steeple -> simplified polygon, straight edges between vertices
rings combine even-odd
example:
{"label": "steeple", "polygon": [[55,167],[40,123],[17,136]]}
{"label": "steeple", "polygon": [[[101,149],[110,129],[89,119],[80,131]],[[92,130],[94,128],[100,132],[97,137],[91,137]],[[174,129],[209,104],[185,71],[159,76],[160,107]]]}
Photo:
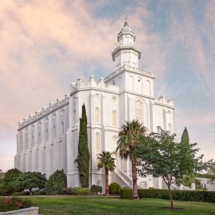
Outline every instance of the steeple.
{"label": "steeple", "polygon": [[134,41],[135,43],[136,36],[132,29],[130,28],[128,23],[127,20],[127,16],[125,20],[124,26],[118,34],[117,37],[118,43],[119,41],[119,45],[112,53],[112,58],[114,62],[115,60],[115,66],[117,70],[125,64],[129,66],[138,68],[138,58],[139,60],[141,56],[141,52],[134,46]]}

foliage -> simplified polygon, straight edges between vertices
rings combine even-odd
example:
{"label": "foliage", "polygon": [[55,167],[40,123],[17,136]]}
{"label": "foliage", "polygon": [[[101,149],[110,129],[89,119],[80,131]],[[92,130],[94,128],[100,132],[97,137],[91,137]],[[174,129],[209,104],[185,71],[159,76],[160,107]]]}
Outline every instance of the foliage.
{"label": "foliage", "polygon": [[32,195],[32,190],[33,188],[37,188],[41,189],[45,188],[46,180],[45,176],[39,172],[27,172],[19,176],[13,184],[14,188],[18,190],[22,190],[27,189],[30,191],[30,195]]}
{"label": "foliage", "polygon": [[46,186],[46,192],[49,196],[50,195],[62,194],[63,189],[66,188],[67,184],[67,179],[66,175],[63,170],[63,169],[61,170],[56,170],[49,178],[47,182],[45,188]]}
{"label": "foliage", "polygon": [[34,195],[46,195],[46,191],[44,190],[38,190],[34,192]]}
{"label": "foliage", "polygon": [[182,176],[181,182],[184,186],[189,187],[191,187],[191,184],[196,182],[195,181],[195,179],[196,181],[195,176],[196,178],[195,173],[191,173],[193,174],[186,174]]}
{"label": "foliage", "polygon": [[98,185],[92,185],[91,188],[91,194],[97,194],[99,193],[97,192],[102,193],[102,187]]}
{"label": "foliage", "polygon": [[189,145],[189,136],[187,128],[185,126],[185,128],[182,134],[181,141],[182,142],[184,143],[188,143]]}
{"label": "foliage", "polygon": [[120,191],[120,198],[123,199],[132,199],[132,189],[128,187],[123,187]]}
{"label": "foliage", "polygon": [[213,176],[213,175],[206,173],[196,173],[196,177],[202,178],[206,178],[210,179],[211,178],[212,180]]}
{"label": "foliage", "polygon": [[215,162],[213,160],[209,160],[211,161],[208,161],[207,166],[207,173],[210,175],[208,183],[211,184],[215,185]]}
{"label": "foliage", "polygon": [[105,172],[106,186],[106,190],[105,194],[108,195],[109,195],[109,186],[108,177],[109,171],[114,171],[115,167],[116,167],[114,162],[115,160],[116,159],[111,156],[112,154],[112,153],[104,151],[103,150],[101,154],[99,154],[98,158],[99,162],[98,165],[98,169],[105,167],[103,168],[105,168]]}
{"label": "foliage", "polygon": [[17,178],[23,174],[22,172],[15,168],[8,170],[5,174],[3,179],[1,180],[0,187],[0,195],[11,195],[13,192],[18,191],[19,191],[19,189],[15,189],[13,185]]}
{"label": "foliage", "polygon": [[0,169],[0,178],[1,180],[4,176],[4,172],[3,174],[2,169]]}
{"label": "foliage", "polygon": [[196,144],[188,144],[184,142],[178,143],[175,142],[175,134],[170,135],[169,131],[165,131],[158,126],[158,133],[151,132],[148,137],[141,138],[144,143],[143,145],[139,145],[137,151],[137,156],[141,159],[138,161],[138,165],[142,166],[143,170],[155,177],[161,177],[168,187],[168,191],[172,210],[174,208],[172,200],[172,196],[170,186],[175,183],[180,184],[184,175],[188,175],[192,173],[199,168],[199,163],[201,160],[203,155],[195,159],[195,154],[200,150],[195,148]]}
{"label": "foliage", "polygon": [[71,195],[90,195],[91,194],[90,189],[86,188],[75,187],[71,189]]}
{"label": "foliage", "polygon": [[87,123],[87,118],[85,105],[83,103],[82,108],[82,116],[80,119],[79,141],[78,144],[78,156],[75,161],[76,163],[77,161],[78,167],[81,187],[89,188],[89,165],[90,155],[88,145]]}
{"label": "foliage", "polygon": [[140,142],[139,143],[140,137],[141,137],[145,135],[146,129],[143,125],[136,120],[134,120],[130,122],[127,121],[127,122],[121,126],[121,130],[119,133],[119,140],[117,141],[118,147],[117,145],[116,151],[119,151],[120,156],[122,159],[126,159],[130,158],[132,166],[132,170],[133,190],[133,199],[138,199],[137,184],[137,174],[136,163],[137,159],[136,154],[136,147]]}
{"label": "foliage", "polygon": [[[188,201],[194,201],[207,202],[211,202],[215,203],[215,192],[205,191],[197,191],[179,190],[172,190],[172,195],[175,200]],[[138,193],[140,198],[154,198],[169,199],[169,197],[168,190],[164,189],[138,189]],[[126,191],[122,189],[121,190],[121,195],[125,198],[126,196],[128,200],[130,198]]]}
{"label": "foliage", "polygon": [[33,204],[32,203],[29,199],[19,198],[15,197],[11,198],[7,197],[9,198],[0,198],[0,211],[3,212],[9,211],[12,210],[16,210],[29,207]]}
{"label": "foliage", "polygon": [[120,195],[120,192],[121,188],[119,184],[115,182],[114,182],[110,184],[109,187],[109,193],[113,195]]}

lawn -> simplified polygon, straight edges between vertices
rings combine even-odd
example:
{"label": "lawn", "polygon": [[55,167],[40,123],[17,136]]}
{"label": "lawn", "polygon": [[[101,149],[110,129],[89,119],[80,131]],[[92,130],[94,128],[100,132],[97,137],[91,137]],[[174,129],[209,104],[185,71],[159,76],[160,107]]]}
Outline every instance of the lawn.
{"label": "lawn", "polygon": [[31,199],[35,206],[39,206],[40,210],[38,211],[42,214],[47,215],[112,215],[169,215],[173,214],[182,215],[215,215],[215,204],[213,203],[192,202],[180,201],[174,201],[175,207],[182,208],[186,209],[182,211],[171,211],[162,209],[162,207],[169,207],[170,205],[169,200],[155,199],[125,200],[121,199],[118,197],[89,197],[59,196],[52,196],[50,197],[32,197]]}

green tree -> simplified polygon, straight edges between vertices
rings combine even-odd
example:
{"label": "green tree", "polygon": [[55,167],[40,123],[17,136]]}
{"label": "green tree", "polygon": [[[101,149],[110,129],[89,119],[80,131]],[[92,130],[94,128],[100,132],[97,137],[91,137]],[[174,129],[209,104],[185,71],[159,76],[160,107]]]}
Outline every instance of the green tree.
{"label": "green tree", "polygon": [[58,194],[62,194],[62,191],[65,187],[66,189],[67,184],[67,180],[66,175],[63,170],[63,169],[61,170],[56,170],[49,178],[46,184],[46,194],[50,194],[53,195]]}
{"label": "green tree", "polygon": [[136,146],[139,144],[139,140],[141,136],[144,136],[146,132],[146,128],[140,123],[136,120],[134,120],[130,122],[127,121],[127,122],[121,126],[121,130],[119,133],[119,140],[117,141],[118,147],[117,145],[116,151],[119,151],[120,156],[122,159],[126,159],[130,158],[132,167],[132,171],[133,189],[133,199],[139,199],[138,193],[137,190],[137,170],[136,165],[137,159],[135,151]]}
{"label": "green tree", "polygon": [[89,186],[89,165],[90,155],[88,145],[87,123],[87,118],[85,105],[83,103],[82,108],[82,116],[80,119],[79,141],[78,144],[78,155],[75,161],[78,165],[79,174],[81,187],[86,188],[90,187]]}
{"label": "green tree", "polygon": [[0,169],[0,179],[3,179],[4,173],[3,174],[2,169]]}
{"label": "green tree", "polygon": [[32,190],[33,188],[37,188],[41,189],[45,188],[46,180],[45,175],[40,173],[41,172],[25,172],[25,173],[19,176],[13,184],[14,187],[19,190],[29,189],[30,193],[31,196],[32,194]]}
{"label": "green tree", "polygon": [[207,178],[209,178],[208,183],[214,185],[215,185],[215,162],[212,160],[211,160],[207,162],[207,173],[209,177]]}
{"label": "green tree", "polygon": [[[161,177],[167,186],[170,199],[171,206],[172,210],[174,208],[170,186],[175,183],[179,186],[184,175],[190,174],[199,169],[199,163],[201,160],[203,155],[195,159],[195,155],[200,149],[194,148],[197,144],[190,144],[185,146],[184,144],[178,143],[175,142],[175,134],[170,135],[169,131],[165,131],[158,127],[158,132],[156,133],[153,132],[143,139],[144,144],[138,146],[137,153],[138,158],[142,161],[140,164],[145,172],[147,170],[147,174],[151,174],[155,177]],[[184,152],[190,152],[187,154]]]}
{"label": "green tree", "polygon": [[2,180],[2,181],[0,189],[0,193],[4,194],[5,195],[11,195],[13,192],[18,191],[18,190],[14,188],[13,184],[19,176],[21,176],[23,173],[16,168],[15,168],[8,170],[5,174],[3,179]]}
{"label": "green tree", "polygon": [[115,167],[116,167],[114,162],[115,158],[111,157],[112,153],[104,151],[103,150],[101,154],[99,154],[98,158],[99,162],[98,165],[98,169],[100,169],[104,167],[105,169],[105,176],[106,186],[105,195],[109,195],[109,179],[108,175],[109,171],[114,171]]}

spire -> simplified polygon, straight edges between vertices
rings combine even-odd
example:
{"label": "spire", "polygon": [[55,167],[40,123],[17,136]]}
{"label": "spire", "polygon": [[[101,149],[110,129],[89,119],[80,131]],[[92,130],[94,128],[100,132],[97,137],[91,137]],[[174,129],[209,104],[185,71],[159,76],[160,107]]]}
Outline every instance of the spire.
{"label": "spire", "polygon": [[141,55],[141,53],[138,48],[135,47],[134,44],[136,36],[132,29],[129,27],[128,22],[128,15],[126,15],[124,22],[124,26],[118,34],[117,37],[118,43],[119,41],[119,45],[112,53],[112,58],[116,65],[115,64],[116,69],[120,68],[121,67],[126,64],[126,65],[131,67],[138,68],[138,59],[140,59]]}
{"label": "spire", "polygon": [[129,15],[126,14],[124,27],[127,26],[129,26],[127,20],[127,16]]}

